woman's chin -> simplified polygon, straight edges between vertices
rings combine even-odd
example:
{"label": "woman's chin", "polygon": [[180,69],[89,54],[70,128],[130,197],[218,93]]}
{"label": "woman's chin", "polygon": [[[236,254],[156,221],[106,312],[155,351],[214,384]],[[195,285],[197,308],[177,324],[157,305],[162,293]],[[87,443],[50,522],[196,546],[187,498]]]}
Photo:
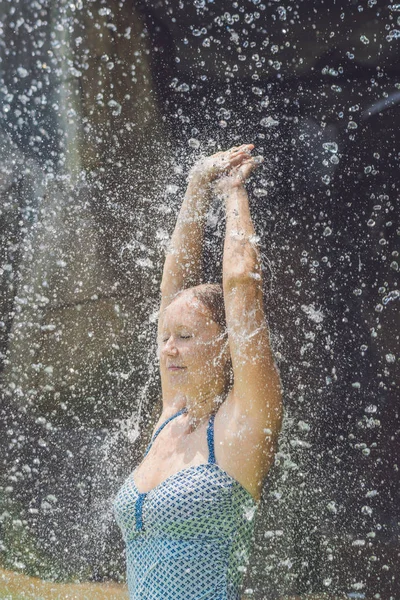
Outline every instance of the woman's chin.
{"label": "woman's chin", "polygon": [[167,372],[169,377],[171,378],[175,378],[179,377],[180,378],[187,377],[187,369],[185,368],[170,368],[166,369],[166,373]]}

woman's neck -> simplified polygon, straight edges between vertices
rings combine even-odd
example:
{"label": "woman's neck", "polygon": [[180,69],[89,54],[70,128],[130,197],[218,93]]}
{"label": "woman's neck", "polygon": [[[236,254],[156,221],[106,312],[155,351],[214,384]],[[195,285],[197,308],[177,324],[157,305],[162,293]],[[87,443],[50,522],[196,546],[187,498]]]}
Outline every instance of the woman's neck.
{"label": "woman's neck", "polygon": [[225,398],[225,393],[217,394],[214,393],[200,398],[198,397],[192,398],[189,396],[186,397],[186,405],[185,412],[187,416],[187,424],[190,432],[194,431],[200,425],[204,422],[204,420],[217,411],[219,407]]}
{"label": "woman's neck", "polygon": [[206,391],[194,393],[188,390],[177,391],[167,390],[163,391],[163,405],[165,413],[165,418],[175,413],[184,408],[184,414],[186,417],[188,428],[188,433],[195,430],[205,419],[217,411],[219,407],[225,399],[227,395],[226,390],[220,386],[215,386]]}

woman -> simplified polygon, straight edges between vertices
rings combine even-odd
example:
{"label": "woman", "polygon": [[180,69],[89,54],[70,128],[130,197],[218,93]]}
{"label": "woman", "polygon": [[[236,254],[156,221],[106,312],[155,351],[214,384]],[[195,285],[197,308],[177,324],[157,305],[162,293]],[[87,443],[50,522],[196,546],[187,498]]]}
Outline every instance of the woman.
{"label": "woman", "polygon": [[[254,145],[250,144],[220,152],[198,163],[192,171],[165,262],[161,286],[162,297],[159,316],[158,337],[162,392],[162,413],[142,462],[127,479],[115,499],[115,514],[126,541],[128,586],[131,600],[238,600],[244,572],[247,564],[255,513],[260,498],[263,481],[273,461],[282,415],[280,377],[273,358],[264,310],[260,258],[244,183],[258,163],[251,155]],[[200,283],[204,224],[213,188],[226,206],[226,232],[224,245],[222,286]]]}

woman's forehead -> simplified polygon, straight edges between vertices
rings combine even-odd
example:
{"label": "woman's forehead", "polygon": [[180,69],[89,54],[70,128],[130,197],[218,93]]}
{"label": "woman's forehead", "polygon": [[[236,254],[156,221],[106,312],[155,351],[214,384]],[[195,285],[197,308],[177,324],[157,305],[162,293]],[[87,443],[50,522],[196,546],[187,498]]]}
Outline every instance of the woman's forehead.
{"label": "woman's forehead", "polygon": [[180,324],[184,325],[203,324],[211,320],[211,316],[208,310],[198,299],[191,295],[187,294],[177,298],[166,308],[162,317],[163,324]]}

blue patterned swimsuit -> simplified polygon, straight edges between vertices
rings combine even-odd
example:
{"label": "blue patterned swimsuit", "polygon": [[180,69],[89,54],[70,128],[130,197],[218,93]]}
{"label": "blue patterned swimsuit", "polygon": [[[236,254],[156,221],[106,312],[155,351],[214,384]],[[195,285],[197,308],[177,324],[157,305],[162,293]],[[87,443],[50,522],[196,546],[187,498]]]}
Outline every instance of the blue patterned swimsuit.
{"label": "blue patterned swimsuit", "polygon": [[[235,479],[217,465],[214,452],[214,414],[208,421],[207,436],[209,455],[208,462],[186,468],[172,475],[147,493],[140,493],[134,483],[133,476],[136,470],[129,476],[116,495],[114,502],[114,512],[126,543],[127,578],[130,600],[239,600],[241,586],[248,559],[254,526],[254,519],[257,503],[250,493]],[[146,451],[145,457],[155,438],[170,420],[187,411],[183,409],[163,423],[155,433]]]}

